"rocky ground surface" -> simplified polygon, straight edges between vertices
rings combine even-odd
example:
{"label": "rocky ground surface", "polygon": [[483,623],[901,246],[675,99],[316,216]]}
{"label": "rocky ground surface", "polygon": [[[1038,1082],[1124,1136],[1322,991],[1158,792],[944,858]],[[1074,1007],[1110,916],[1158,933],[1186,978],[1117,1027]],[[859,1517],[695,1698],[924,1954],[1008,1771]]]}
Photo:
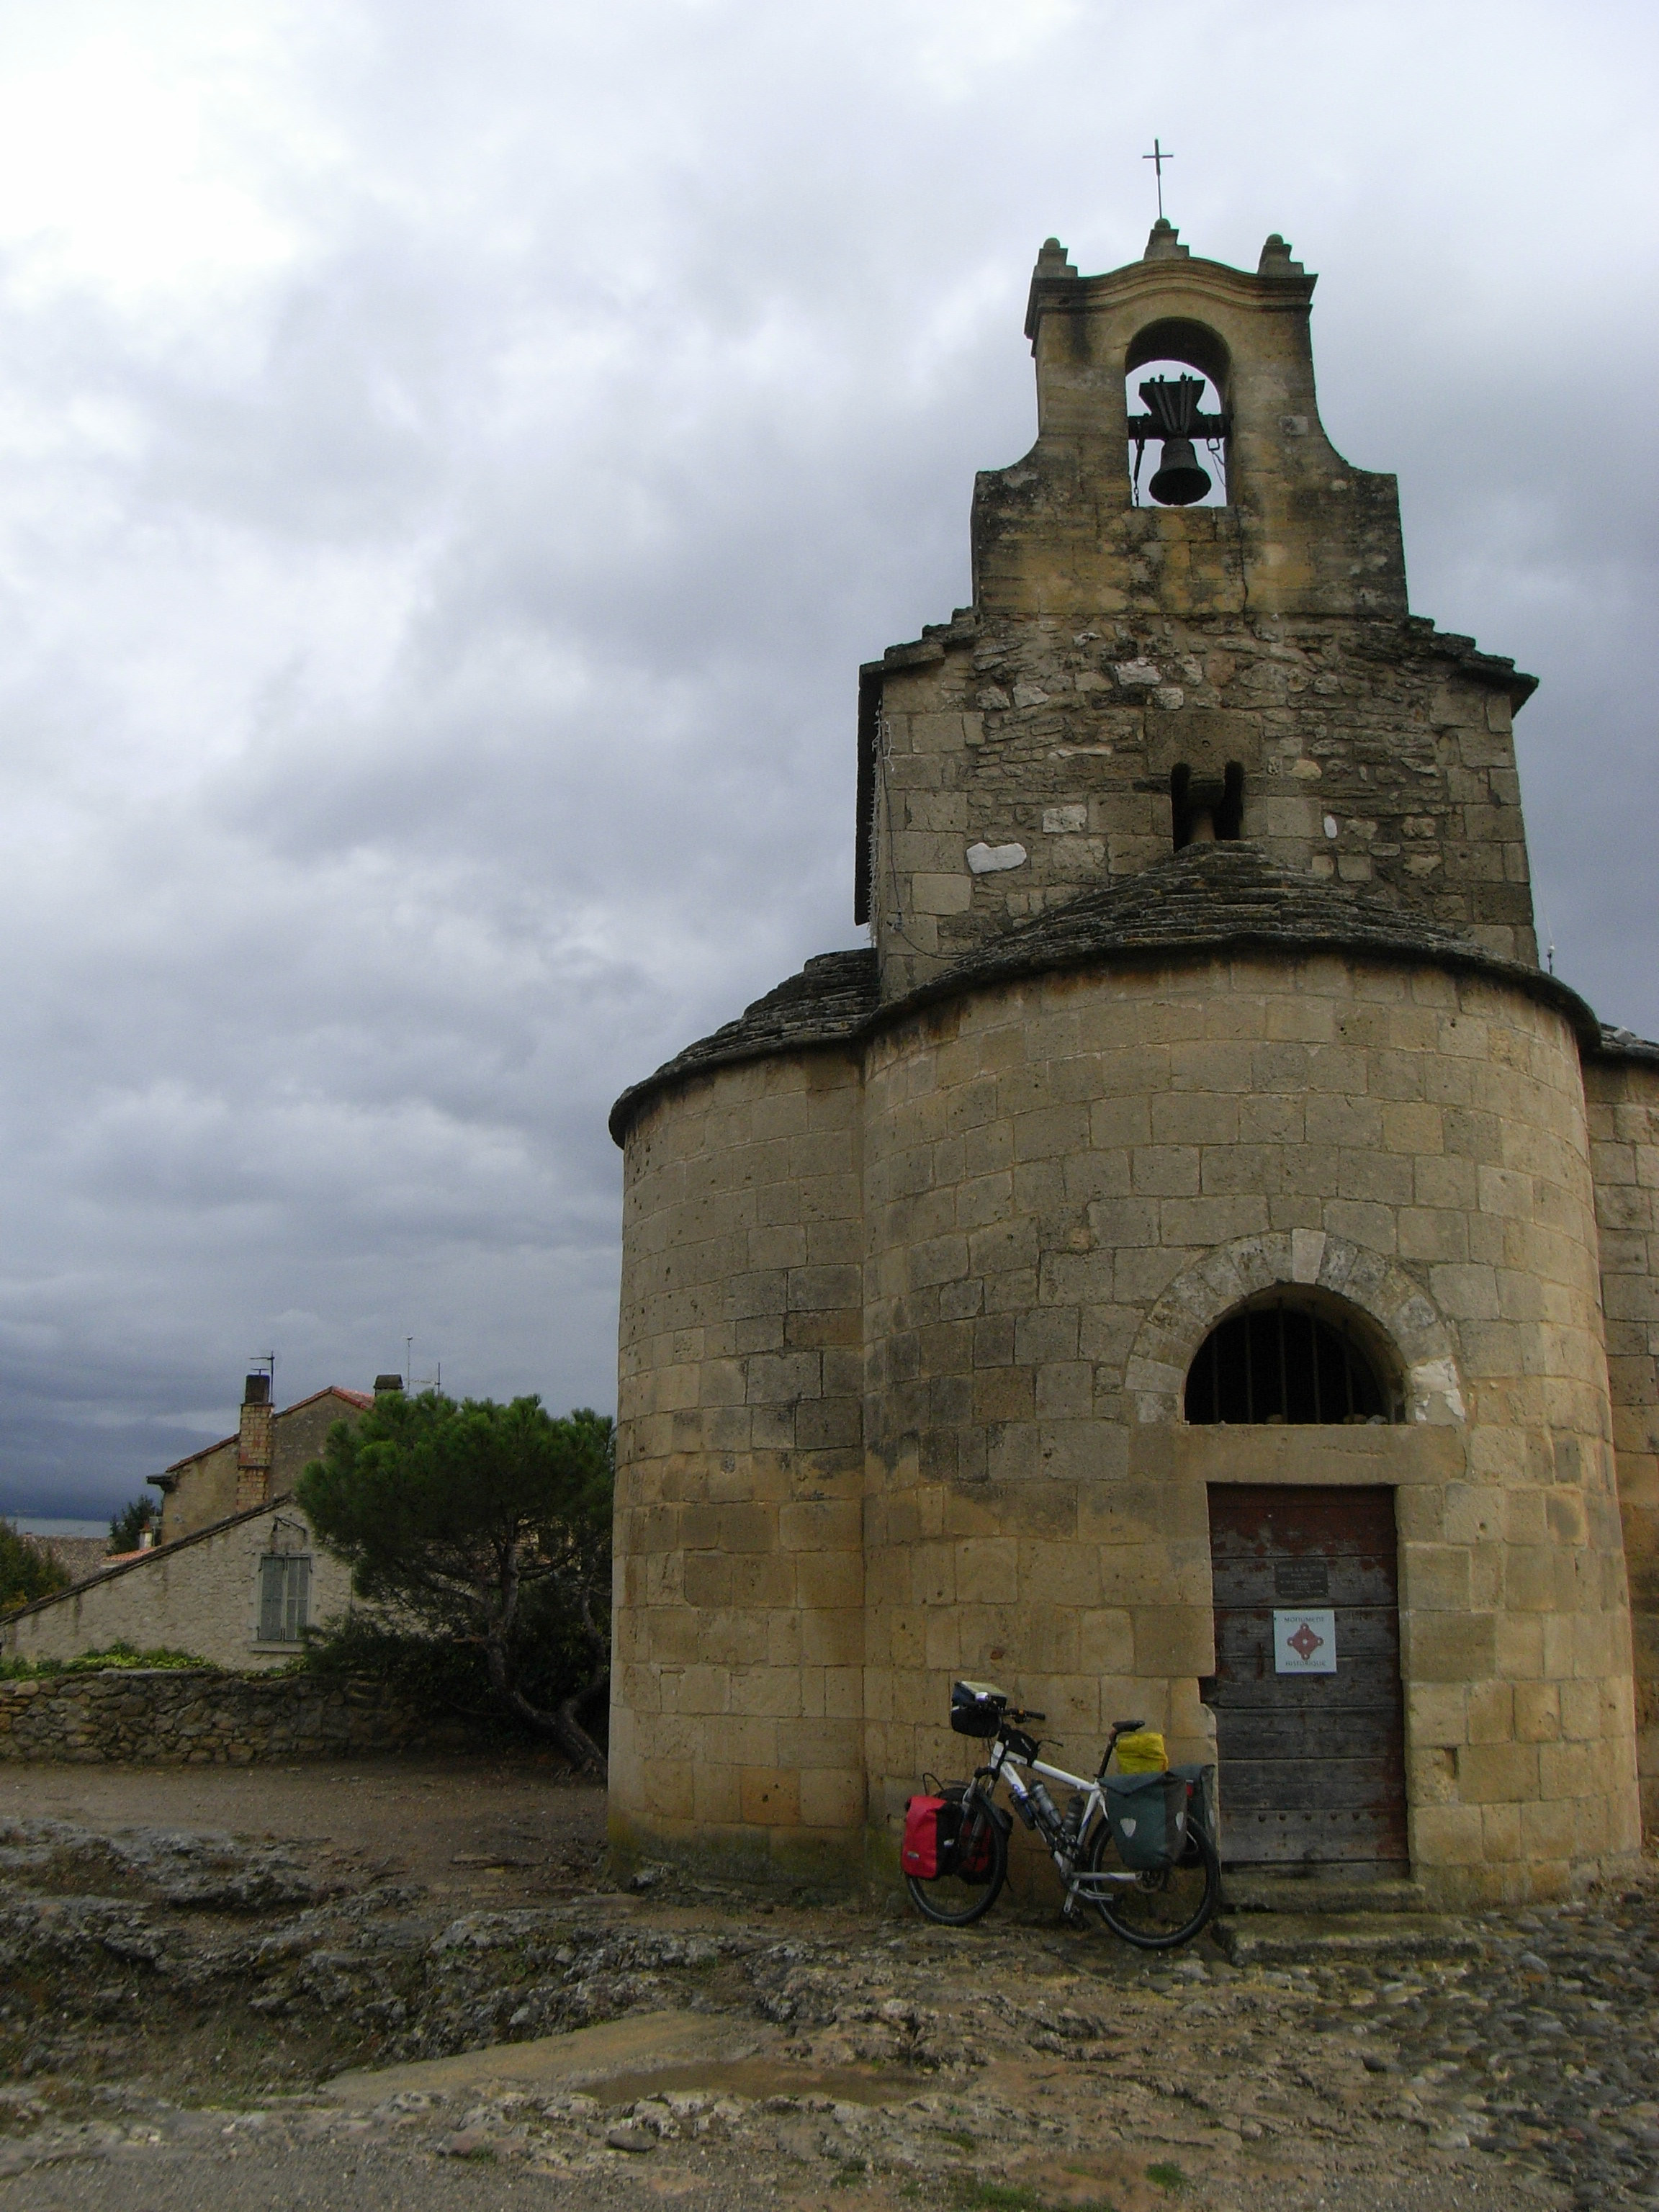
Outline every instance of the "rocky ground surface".
{"label": "rocky ground surface", "polygon": [[[1106,1935],[1003,1905],[980,1930],[934,1930],[902,1909],[773,1904],[659,1877],[629,1893],[606,1884],[593,1797],[530,1774],[503,1779],[504,1816],[484,1775],[383,1781],[372,1817],[342,1777],[326,1832],[308,1836],[124,1821],[108,1798],[68,1818],[60,1769],[52,1810],[0,1812],[0,2208],[148,2212],[163,2187],[176,2205],[471,2203],[486,2168],[493,2192],[637,2203],[641,2191],[738,2208],[777,2200],[873,2207],[901,2200],[992,2212],[1176,2204],[1236,2212],[1257,2204],[1440,2212],[1466,2208],[1659,2205],[1659,1887],[1650,1881],[1556,1908],[1465,1922],[1440,1959],[1391,1949],[1234,1966],[1209,1936],[1176,1960],[1143,1959]],[[239,1811],[258,1802],[257,1778],[240,1775]]]}

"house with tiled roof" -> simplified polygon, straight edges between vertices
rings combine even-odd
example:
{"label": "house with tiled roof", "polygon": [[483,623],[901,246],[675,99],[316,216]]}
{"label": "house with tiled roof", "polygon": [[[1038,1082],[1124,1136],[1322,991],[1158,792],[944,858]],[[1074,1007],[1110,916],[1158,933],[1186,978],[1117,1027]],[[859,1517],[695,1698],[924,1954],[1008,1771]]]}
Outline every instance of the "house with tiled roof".
{"label": "house with tiled roof", "polygon": [[[0,1656],[24,1660],[66,1659],[124,1642],[140,1650],[184,1650],[227,1667],[256,1668],[283,1664],[302,1649],[306,1629],[350,1608],[349,1570],[319,1547],[291,1494],[304,1467],[320,1455],[330,1430],[340,1420],[356,1421],[374,1401],[371,1393],[332,1385],[281,1410],[273,1406],[269,1374],[247,1376],[237,1430],[149,1478],[163,1496],[160,1530],[154,1546],[104,1560],[91,1575],[8,1615],[0,1626]],[[377,1376],[376,1391],[401,1388],[401,1376]]]}

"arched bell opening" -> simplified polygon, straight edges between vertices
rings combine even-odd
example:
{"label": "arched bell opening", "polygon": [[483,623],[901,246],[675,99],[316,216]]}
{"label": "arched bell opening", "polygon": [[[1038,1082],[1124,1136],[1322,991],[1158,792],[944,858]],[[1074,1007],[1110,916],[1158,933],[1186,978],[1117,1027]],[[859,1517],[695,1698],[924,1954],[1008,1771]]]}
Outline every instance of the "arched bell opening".
{"label": "arched bell opening", "polygon": [[1298,1285],[1266,1291],[1237,1306],[1209,1332],[1190,1364],[1185,1384],[1184,1416],[1191,1425],[1306,1425],[1395,1423],[1403,1419],[1405,1394],[1402,1364],[1376,1325],[1359,1310],[1332,1294]]}
{"label": "arched bell opening", "polygon": [[1126,355],[1126,402],[1129,428],[1128,463],[1132,501],[1135,505],[1224,506],[1229,497],[1230,357],[1223,340],[1204,325],[1178,319],[1164,319],[1140,332]]}

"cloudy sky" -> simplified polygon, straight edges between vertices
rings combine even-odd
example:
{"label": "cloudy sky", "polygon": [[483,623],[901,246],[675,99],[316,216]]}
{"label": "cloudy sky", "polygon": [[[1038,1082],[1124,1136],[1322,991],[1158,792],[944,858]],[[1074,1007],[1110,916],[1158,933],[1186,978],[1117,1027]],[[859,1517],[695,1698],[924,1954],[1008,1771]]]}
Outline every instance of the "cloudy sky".
{"label": "cloudy sky", "polygon": [[1023,300],[1038,243],[1056,232],[1086,271],[1138,255],[1153,210],[1146,147],[1173,146],[1168,206],[1194,251],[1249,267],[1273,228],[1321,276],[1314,329],[1325,423],[1353,462],[1400,472],[1414,607],[1543,677],[1520,728],[1535,872],[1559,967],[1610,1018],[1659,1035],[1659,762],[1655,745],[1656,17],[1648,5],[1054,0],[63,0],[0,12],[0,1510],[98,1512],[230,1423],[248,1356],[276,1349],[280,1399],[405,1364],[458,1389],[611,1405],[619,1177],[604,1116],[617,1091],[820,950],[857,941],[850,913],[855,665],[965,600],[971,474],[1018,457],[1034,427]]}

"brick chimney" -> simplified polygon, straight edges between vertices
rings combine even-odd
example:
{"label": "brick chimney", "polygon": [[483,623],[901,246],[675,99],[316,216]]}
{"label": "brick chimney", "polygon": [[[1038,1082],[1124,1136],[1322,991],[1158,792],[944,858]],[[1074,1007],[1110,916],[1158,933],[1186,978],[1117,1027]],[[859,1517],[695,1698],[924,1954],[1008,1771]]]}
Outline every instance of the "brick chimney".
{"label": "brick chimney", "polygon": [[272,1458],[274,1407],[271,1402],[271,1378],[268,1374],[258,1373],[246,1376],[239,1430],[236,1510],[240,1512],[267,1503]]}

